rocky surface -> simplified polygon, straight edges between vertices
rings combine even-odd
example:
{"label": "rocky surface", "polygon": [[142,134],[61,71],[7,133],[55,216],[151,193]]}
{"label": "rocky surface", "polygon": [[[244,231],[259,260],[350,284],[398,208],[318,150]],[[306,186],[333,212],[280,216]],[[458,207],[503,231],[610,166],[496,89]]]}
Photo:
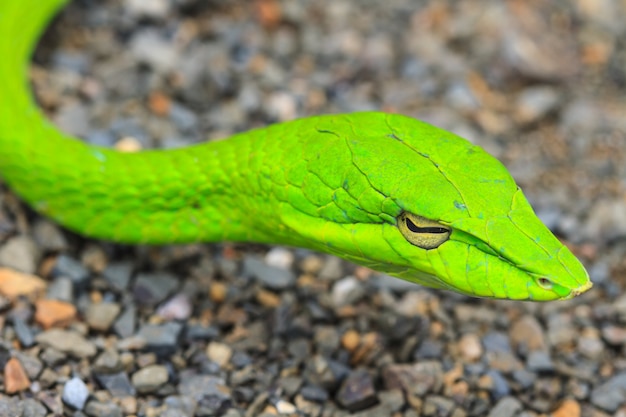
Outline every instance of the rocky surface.
{"label": "rocky surface", "polygon": [[577,299],[545,304],[484,300],[416,287],[330,257],[302,250],[225,244],[156,248],[123,246],[83,239],[34,214],[5,188],[0,196],[0,416],[297,416],[577,417],[626,416],[626,262],[626,25],[626,3],[607,0],[579,0],[575,2],[525,1],[277,1],[119,0],[102,2],[73,2],[45,37],[30,73],[37,98],[47,115],[65,131],[93,143],[125,149],[175,147],[297,117],[323,113],[378,109],[411,115],[449,129],[484,147],[507,165],[545,223],[586,263],[596,287]]}

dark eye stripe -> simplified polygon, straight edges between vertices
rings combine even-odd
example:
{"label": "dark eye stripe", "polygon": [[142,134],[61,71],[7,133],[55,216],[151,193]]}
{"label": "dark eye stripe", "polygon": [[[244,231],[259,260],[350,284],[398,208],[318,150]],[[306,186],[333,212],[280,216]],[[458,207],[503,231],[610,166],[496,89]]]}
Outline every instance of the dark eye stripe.
{"label": "dark eye stripe", "polygon": [[448,229],[441,227],[420,227],[414,224],[409,218],[405,218],[406,225],[409,230],[415,233],[421,233],[442,234],[450,232]]}

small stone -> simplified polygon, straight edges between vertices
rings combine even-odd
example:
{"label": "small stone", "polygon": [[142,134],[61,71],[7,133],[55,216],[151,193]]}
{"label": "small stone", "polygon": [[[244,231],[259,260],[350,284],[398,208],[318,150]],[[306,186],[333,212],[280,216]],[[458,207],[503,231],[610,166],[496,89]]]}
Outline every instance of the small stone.
{"label": "small stone", "polygon": [[91,303],[87,309],[85,315],[85,319],[91,329],[98,331],[108,331],[121,311],[121,307],[117,303],[101,302],[96,303]]}
{"label": "small stone", "polygon": [[134,373],[131,378],[132,383],[139,393],[145,394],[157,391],[157,390],[169,380],[168,369],[161,365],[150,365],[143,368]]}
{"label": "small stone", "polygon": [[288,402],[283,400],[279,400],[275,405],[276,411],[280,414],[291,414],[296,413],[297,409],[294,405]]}
{"label": "small stone", "polygon": [[74,409],[79,410],[83,409],[87,400],[89,396],[89,391],[85,383],[78,377],[74,377],[66,382],[63,388],[62,398],[63,402]]}
{"label": "small stone", "polygon": [[335,282],[332,288],[331,295],[334,307],[338,308],[356,303],[359,300],[365,295],[365,290],[361,282],[355,277],[350,276]]}
{"label": "small stone", "polygon": [[350,329],[344,333],[341,339],[341,344],[347,351],[352,352],[359,346],[361,338],[358,332],[352,329]]}
{"label": "small stone", "polygon": [[23,411],[21,417],[46,417],[48,413],[47,408],[38,401],[32,398],[28,398],[22,401]]}
{"label": "small stone", "polygon": [[284,248],[276,246],[270,249],[265,256],[265,263],[270,266],[282,269],[289,270],[293,264],[294,260],[294,256],[293,252]]}
{"label": "small stone", "polygon": [[21,346],[27,348],[32,346],[35,342],[35,340],[33,332],[23,319],[16,317],[13,320],[13,327]]}
{"label": "small stone", "polygon": [[617,409],[625,403],[626,381],[626,372],[622,372],[614,376],[605,382],[597,386],[592,390],[590,399],[593,405],[613,414],[617,411]]}
{"label": "small stone", "polygon": [[113,329],[118,336],[124,338],[130,337],[135,333],[136,321],[136,310],[134,306],[127,306],[122,313],[117,319],[113,325]]}
{"label": "small stone", "polygon": [[112,402],[109,401],[105,403],[91,400],[93,401],[89,401],[85,407],[85,412],[88,416],[107,417],[123,417],[122,411],[119,406]]}
{"label": "small stone", "polygon": [[366,370],[358,370],[351,373],[343,382],[337,394],[337,402],[347,409],[352,412],[362,410],[373,405],[378,401],[372,378]]}
{"label": "small stone", "polygon": [[46,287],[46,282],[36,276],[20,272],[7,268],[0,268],[0,294],[1,294],[11,300],[14,300],[21,296],[36,298],[45,293]]}
{"label": "small stone", "polygon": [[183,324],[176,322],[169,322],[162,324],[146,324],[141,327],[137,334],[141,339],[145,340],[146,347],[151,350],[161,354],[170,354],[174,352],[178,346],[181,333],[183,329]]}
{"label": "small stone", "polygon": [[31,383],[20,361],[16,358],[10,358],[4,367],[4,378],[5,392],[8,394],[14,394],[29,388]]}
{"label": "small stone", "polygon": [[53,277],[58,277],[60,276],[69,278],[74,284],[75,288],[85,288],[90,277],[89,271],[78,261],[65,255],[60,255],[56,260],[52,273]]}
{"label": "small stone", "polygon": [[36,310],[35,317],[35,321],[45,329],[49,329],[53,327],[66,327],[74,321],[76,317],[76,307],[72,304],[63,301],[48,299],[41,299],[36,301],[35,306]]}
{"label": "small stone", "polygon": [[127,291],[129,283],[132,275],[133,267],[132,263],[128,262],[120,262],[118,263],[112,263],[107,266],[102,273],[103,276],[111,286],[115,289],[119,291]]}
{"label": "small stone", "polygon": [[273,290],[283,290],[294,286],[296,282],[296,276],[291,270],[279,268],[268,265],[262,261],[254,257],[249,256],[244,258],[243,269],[242,276],[255,278],[263,285]]}
{"label": "small stone", "polygon": [[133,295],[137,303],[149,306],[153,306],[162,302],[178,287],[178,281],[174,275],[162,272],[160,273],[142,273],[138,274],[133,287]]}
{"label": "small stone", "polygon": [[192,306],[188,295],[183,293],[179,293],[162,304],[158,309],[156,313],[157,315],[165,320],[187,320],[190,316],[192,312]]}
{"label": "small stone", "polygon": [[512,346],[519,351],[526,352],[534,350],[545,350],[547,347],[543,334],[543,330],[540,324],[534,316],[526,315],[517,320],[511,327],[509,335]]}
{"label": "small stone", "polygon": [[404,407],[405,403],[404,396],[402,390],[397,389],[393,390],[379,391],[378,393],[378,397],[381,403],[387,405],[392,413],[399,411]]}
{"label": "small stone", "polygon": [[256,298],[259,303],[265,307],[270,308],[277,308],[280,304],[280,297],[273,292],[264,289],[260,289],[257,293]]}
{"label": "small stone", "polygon": [[46,294],[46,298],[51,299],[72,303],[74,298],[73,283],[69,278],[61,277],[56,277],[50,284]]}
{"label": "small stone", "polygon": [[36,243],[29,237],[25,235],[18,235],[10,239],[0,247],[0,265],[9,269],[15,270],[27,274],[34,274],[36,270],[38,261],[40,256]]}
{"label": "small stone", "polygon": [[97,351],[95,345],[76,332],[72,331],[53,328],[36,335],[36,341],[45,346],[51,347],[61,352],[67,353],[80,358],[93,357]]}
{"label": "small stone", "polygon": [[553,370],[554,366],[551,358],[548,351],[540,350],[542,351],[532,351],[528,356],[527,361],[527,365],[529,370],[535,372],[548,372]]}
{"label": "small stone", "polygon": [[516,398],[512,397],[504,397],[498,401],[494,407],[492,408],[487,417],[513,417],[522,409],[522,405]]}
{"label": "small stone", "polygon": [[329,396],[328,392],[320,387],[312,385],[307,385],[301,389],[300,393],[305,400],[321,403],[323,403],[328,400]]}
{"label": "small stone", "polygon": [[222,343],[214,342],[210,342],[207,348],[206,352],[209,359],[217,364],[222,368],[227,365],[231,358],[233,353],[232,349],[227,345]]}
{"label": "small stone", "polygon": [[626,343],[626,328],[619,326],[609,325],[602,328],[602,338],[609,344],[613,346],[620,346]]}
{"label": "small stone", "polygon": [[483,353],[482,345],[480,339],[477,335],[472,333],[469,333],[462,336],[458,342],[458,346],[461,356],[465,361],[469,362],[473,362],[479,360]]}
{"label": "small stone", "polygon": [[225,301],[228,293],[228,287],[224,284],[220,282],[213,282],[209,289],[209,296],[211,300],[217,303],[221,303]]}
{"label": "small stone", "polygon": [[170,3],[166,0],[125,0],[123,4],[131,15],[139,17],[144,17],[156,19],[166,18],[170,12]]}
{"label": "small stone", "polygon": [[581,407],[579,403],[575,400],[571,399],[566,399],[557,409],[552,412],[551,417],[581,417]]}
{"label": "small stone", "polygon": [[405,393],[419,397],[421,397],[430,392],[439,392],[443,384],[443,371],[440,363],[435,361],[425,361],[414,364],[392,364],[387,366],[383,369],[382,376],[386,389],[402,389]]}
{"label": "small stone", "polygon": [[120,357],[117,351],[110,349],[106,350],[99,355],[93,363],[93,367],[95,372],[102,373],[113,373],[122,370],[122,365]]}
{"label": "small stone", "polygon": [[221,403],[226,400],[229,401],[231,395],[230,390],[223,379],[221,378],[209,375],[193,375],[183,379],[178,383],[178,389],[181,395],[193,398],[196,401],[209,401],[213,399],[217,400]]}
{"label": "small stone", "polygon": [[31,380],[36,380],[39,376],[43,368],[43,364],[37,356],[33,356],[28,354],[24,352],[16,352],[14,356],[18,359],[27,375]]}

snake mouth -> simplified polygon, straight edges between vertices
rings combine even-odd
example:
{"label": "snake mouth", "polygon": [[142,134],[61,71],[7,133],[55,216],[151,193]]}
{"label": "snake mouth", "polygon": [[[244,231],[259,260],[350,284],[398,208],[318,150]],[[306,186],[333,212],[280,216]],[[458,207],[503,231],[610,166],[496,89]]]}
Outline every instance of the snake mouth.
{"label": "snake mouth", "polygon": [[587,291],[593,287],[593,283],[591,281],[587,281],[586,283],[572,290],[569,297],[566,297],[569,299],[578,296]]}

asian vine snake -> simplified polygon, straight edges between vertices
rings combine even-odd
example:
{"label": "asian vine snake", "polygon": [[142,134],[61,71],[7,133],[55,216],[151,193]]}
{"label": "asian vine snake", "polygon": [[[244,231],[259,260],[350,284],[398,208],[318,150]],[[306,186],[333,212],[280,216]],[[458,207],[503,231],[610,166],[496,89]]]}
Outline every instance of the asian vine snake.
{"label": "asian vine snake", "polygon": [[310,117],[236,135],[226,140],[174,150],[125,153],[88,145],[63,134],[44,118],[33,102],[26,78],[28,59],[42,29],[66,0],[1,0],[0,7],[0,177],[32,207],[73,231],[92,237],[120,242],[157,244],[189,242],[248,241],[299,246],[330,253],[416,283],[482,297],[513,299],[548,300],[569,298],[588,290],[592,285],[583,266],[539,220],[504,166],[478,147],[453,134],[408,117],[377,112]]}

